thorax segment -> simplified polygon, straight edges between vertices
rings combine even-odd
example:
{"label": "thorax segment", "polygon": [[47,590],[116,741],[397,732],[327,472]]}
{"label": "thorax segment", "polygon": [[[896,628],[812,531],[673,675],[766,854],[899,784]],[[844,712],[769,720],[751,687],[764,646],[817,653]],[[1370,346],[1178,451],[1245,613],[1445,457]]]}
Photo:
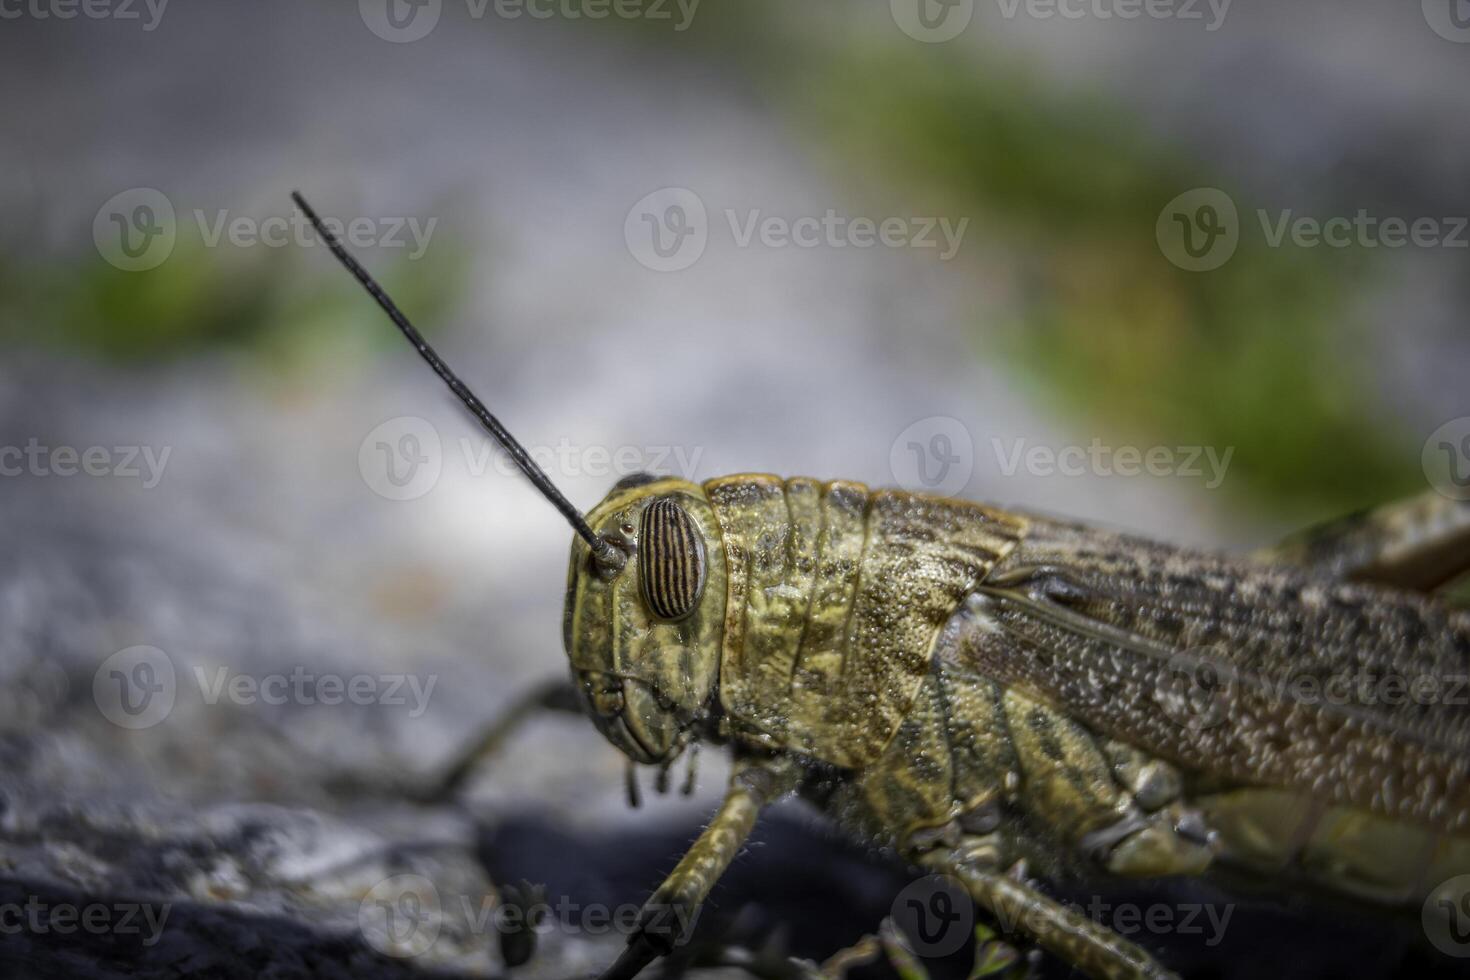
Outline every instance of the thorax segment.
{"label": "thorax segment", "polygon": [[1025,520],[970,502],[890,490],[871,491],[859,483],[741,474],[712,480],[703,485],[721,529],[728,572],[728,595],[721,661],[721,703],[737,736],[758,744],[805,753],[828,763],[855,768],[879,756],[907,713],[928,670],[935,639],[947,620],[984,576],[1025,536]]}

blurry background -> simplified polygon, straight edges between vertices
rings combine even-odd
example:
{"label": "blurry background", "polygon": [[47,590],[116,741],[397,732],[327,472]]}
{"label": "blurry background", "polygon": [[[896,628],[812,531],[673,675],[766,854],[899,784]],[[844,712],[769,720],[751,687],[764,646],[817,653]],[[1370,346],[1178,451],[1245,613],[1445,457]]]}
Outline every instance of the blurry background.
{"label": "blurry background", "polygon": [[[697,797],[624,808],[621,758],[578,719],[538,721],[455,807],[420,809],[395,798],[395,787],[431,771],[519,692],[564,670],[558,631],[569,530],[505,464],[293,213],[292,188],[347,226],[353,249],[579,506],[591,507],[620,475],[646,467],[699,480],[750,469],[938,489],[1203,546],[1249,550],[1303,524],[1424,488],[1433,444],[1467,435],[1470,14],[1462,3],[1061,0],[779,2],[768,0],[226,2],[0,2],[0,501],[0,875],[15,894],[167,901],[177,917],[142,962],[126,936],[4,935],[0,953],[14,975],[205,970],[292,975],[497,974],[493,933],[458,914],[505,879],[524,876],[584,902],[638,902],[719,796],[720,761],[707,755]],[[794,950],[818,958],[875,927],[904,880],[791,814],[776,820],[767,853],[715,903],[728,919],[752,904],[759,934],[784,921]],[[414,957],[357,920],[376,887],[402,873],[428,883],[444,911],[437,941]],[[1326,965],[1383,975],[1414,954],[1345,920],[1305,925]],[[1221,975],[1260,968],[1275,909],[1220,954],[1189,936],[1140,938]],[[621,940],[563,928],[549,935],[530,975],[572,976],[603,964]],[[360,704],[324,704],[321,678],[364,679]],[[272,704],[249,688],[292,675],[313,678]],[[1338,218],[1330,243],[1310,227]]]}

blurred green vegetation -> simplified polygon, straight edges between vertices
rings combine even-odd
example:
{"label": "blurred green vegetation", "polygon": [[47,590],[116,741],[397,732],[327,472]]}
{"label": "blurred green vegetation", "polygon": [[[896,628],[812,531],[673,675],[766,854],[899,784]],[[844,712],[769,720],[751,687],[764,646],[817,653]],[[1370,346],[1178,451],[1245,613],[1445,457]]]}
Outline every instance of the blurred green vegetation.
{"label": "blurred green vegetation", "polygon": [[[1227,487],[1240,503],[1293,519],[1352,509],[1422,488],[1416,447],[1377,401],[1362,325],[1352,320],[1372,269],[1367,255],[1351,251],[1265,246],[1248,197],[1227,185],[1209,165],[1150,134],[1127,110],[1094,94],[1042,78],[1010,57],[960,45],[919,45],[885,24],[843,19],[775,0],[701,4],[689,30],[677,34],[667,22],[617,19],[577,22],[579,26],[694,52],[783,115],[849,190],[853,211],[941,214],[972,219],[956,263],[970,262],[983,318],[971,324],[978,358],[1002,359],[1038,400],[1109,442],[1234,447]],[[289,364],[322,349],[337,351],[395,343],[389,332],[360,330],[362,296],[319,250],[207,248],[182,236],[172,256],[156,270],[119,272],[90,253],[72,262],[0,256],[0,332],[8,342],[44,344],[134,365],[224,347]],[[1204,274],[1179,270],[1162,255],[1153,230],[1162,207],[1185,189],[1224,186],[1240,207],[1240,248],[1224,267]],[[458,295],[468,257],[441,240],[429,261],[377,263],[374,270],[419,323],[431,326]]]}
{"label": "blurred green vegetation", "polygon": [[[1362,251],[1266,246],[1251,203],[1207,164],[1147,132],[1130,112],[1100,96],[1043,78],[1011,56],[970,46],[917,44],[886,23],[844,24],[768,0],[706,5],[681,40],[743,71],[754,91],[786,115],[854,195],[854,208],[906,208],[906,212],[972,218],[958,261],[973,262],[987,318],[973,324],[978,358],[1002,358],[1040,400],[1107,440],[1235,448],[1227,487],[1243,505],[1295,520],[1348,510],[1423,489],[1416,446],[1377,401],[1362,327],[1352,319],[1373,268]],[[1166,260],[1154,235],[1159,213],[1174,197],[1195,187],[1220,187],[1231,193],[1240,213],[1240,246],[1225,266],[1210,272],[1185,272]],[[670,33],[648,24],[645,40],[672,44]]]}
{"label": "blurred green vegetation", "polygon": [[1093,97],[1056,94],[1028,76],[951,58],[886,51],[855,53],[819,76],[801,110],[834,142],[843,158],[944,194],[952,214],[965,214],[1004,250],[1016,296],[1009,324],[982,324],[982,355],[1003,350],[1042,398],[1084,420],[1099,417],[1144,439],[1235,448],[1231,482],[1261,503],[1287,511],[1344,510],[1422,488],[1422,474],[1370,393],[1375,389],[1361,326],[1352,320],[1367,258],[1336,249],[1268,248],[1244,196],[1233,192],[1241,216],[1240,246],[1226,264],[1210,272],[1186,272],[1167,261],[1154,235],[1158,215],[1174,196],[1194,187],[1219,185],[1207,168],[1149,137],[1127,114]]}
{"label": "blurred green vegetation", "polygon": [[[181,232],[175,249],[161,265],[146,271],[121,271],[92,251],[69,257],[0,255],[0,339],[10,346],[58,350],[125,367],[151,365],[201,352],[230,352],[257,358],[278,370],[307,365],[317,356],[365,355],[401,342],[392,331],[362,329],[369,308],[359,286],[344,273],[325,248],[211,247]],[[467,263],[465,252],[446,239],[435,241],[432,261],[411,261],[396,253],[390,266],[365,255],[375,274],[422,328],[431,331],[458,296]]]}
{"label": "blurred green vegetation", "polygon": [[817,78],[801,110],[833,140],[845,160],[861,160],[894,179],[938,190],[954,214],[964,214],[1003,251],[1016,296],[1009,324],[982,324],[982,354],[1004,351],[1042,398],[1082,419],[1101,418],[1146,440],[1236,448],[1230,484],[1282,510],[1347,509],[1422,488],[1422,475],[1372,398],[1372,377],[1353,304],[1366,259],[1332,249],[1268,248],[1243,195],[1234,192],[1241,219],[1240,246],[1226,264],[1210,272],[1186,272],[1167,261],[1154,234],[1158,215],[1172,197],[1197,186],[1220,186],[1207,169],[1147,135],[1126,113],[1092,96],[1057,94],[1026,74],[950,58],[891,50],[850,54]]}

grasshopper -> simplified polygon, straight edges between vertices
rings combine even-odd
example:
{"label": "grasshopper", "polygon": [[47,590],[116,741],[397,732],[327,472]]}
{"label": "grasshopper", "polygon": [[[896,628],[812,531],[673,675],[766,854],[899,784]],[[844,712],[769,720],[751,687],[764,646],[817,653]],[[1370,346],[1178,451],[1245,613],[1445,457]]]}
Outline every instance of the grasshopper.
{"label": "grasshopper", "polygon": [[696,483],[647,475],[624,479],[585,516],[567,500],[296,194],[296,202],[334,253],[574,530],[562,632],[572,684],[536,694],[450,766],[440,788],[451,793],[531,707],[579,708],[632,763],[667,768],[701,742],[728,747],[734,764],[727,792],[712,820],[644,906],[637,930],[602,980],[628,980],[673,947],[768,805],[795,794],[864,841],[895,850],[917,868],[950,875],[1005,930],[1100,979],[1174,976],[1144,949],[1047,896],[1026,872],[1162,876],[1234,868],[1272,887],[1304,884],[1387,906],[1419,907],[1458,932],[1469,924],[1470,823],[1470,617],[1434,591],[1470,570],[1470,507],[1433,494],[1323,527],[1248,560],[1200,553],[1024,512],[848,482],[743,474]]}

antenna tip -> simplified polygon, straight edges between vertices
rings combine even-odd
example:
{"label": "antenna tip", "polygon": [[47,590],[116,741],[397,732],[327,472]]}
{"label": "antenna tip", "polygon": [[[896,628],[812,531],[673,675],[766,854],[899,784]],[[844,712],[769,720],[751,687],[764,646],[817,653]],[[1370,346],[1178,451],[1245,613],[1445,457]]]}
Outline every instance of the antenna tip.
{"label": "antenna tip", "polygon": [[303,196],[299,190],[291,190],[291,197],[295,204],[311,219],[315,220],[315,213]]}

